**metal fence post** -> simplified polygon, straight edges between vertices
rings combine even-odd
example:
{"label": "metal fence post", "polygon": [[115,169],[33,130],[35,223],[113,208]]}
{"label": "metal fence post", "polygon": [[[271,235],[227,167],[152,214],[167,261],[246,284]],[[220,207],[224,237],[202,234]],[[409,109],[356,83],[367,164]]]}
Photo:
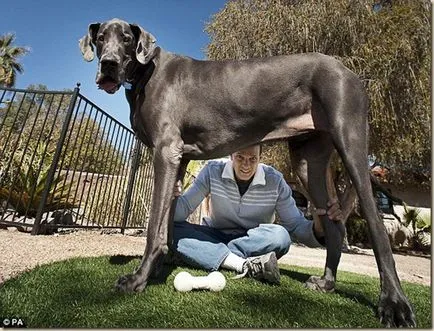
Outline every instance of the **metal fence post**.
{"label": "metal fence post", "polygon": [[132,194],[134,186],[135,179],[138,167],[139,167],[141,158],[141,144],[139,140],[135,136],[135,143],[133,149],[133,155],[129,177],[127,187],[127,193],[124,207],[122,227],[121,228],[121,233],[124,234],[127,223],[129,211],[131,204]]}
{"label": "metal fence post", "polygon": [[43,210],[47,200],[54,177],[57,165],[58,165],[60,158],[64,142],[67,135],[69,126],[79,93],[79,84],[76,85],[78,86],[74,89],[64,123],[63,124],[61,133],[56,149],[53,159],[46,181],[45,186],[39,206],[37,212],[31,234],[35,235],[39,234],[40,230],[40,225],[42,218]]}

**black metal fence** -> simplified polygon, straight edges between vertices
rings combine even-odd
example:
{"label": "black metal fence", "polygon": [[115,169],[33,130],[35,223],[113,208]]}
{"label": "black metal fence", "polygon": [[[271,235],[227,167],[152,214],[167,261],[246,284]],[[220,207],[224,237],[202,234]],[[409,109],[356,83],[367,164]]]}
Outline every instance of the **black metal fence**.
{"label": "black metal fence", "polygon": [[148,219],[153,182],[152,155],[150,150],[137,140],[133,132],[81,95],[78,87],[70,92],[36,91],[5,88],[0,88],[0,226],[20,226],[27,229],[32,228],[32,234],[46,233],[58,228],[78,227],[95,228],[119,228],[123,231],[128,228],[145,228]]}

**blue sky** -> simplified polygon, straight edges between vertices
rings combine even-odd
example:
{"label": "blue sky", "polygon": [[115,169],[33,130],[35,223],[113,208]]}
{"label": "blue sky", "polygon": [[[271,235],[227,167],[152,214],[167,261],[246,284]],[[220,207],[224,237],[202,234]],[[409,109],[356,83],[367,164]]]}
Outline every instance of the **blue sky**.
{"label": "blue sky", "polygon": [[21,58],[25,74],[18,75],[16,88],[25,88],[31,84],[45,84],[51,90],[73,89],[77,82],[81,83],[80,92],[118,120],[129,127],[129,108],[122,89],[112,96],[96,88],[95,79],[97,64],[96,60],[89,63],[84,61],[78,47],[78,40],[86,33],[89,23],[102,22],[115,17],[140,25],[155,36],[159,45],[166,50],[200,59],[205,59],[204,50],[209,41],[208,35],[204,32],[205,23],[210,21],[212,16],[224,7],[226,0],[126,0],[122,1],[80,0],[70,1],[48,0],[12,0],[1,6],[0,34],[11,32],[16,34],[15,45],[31,47],[31,52]]}

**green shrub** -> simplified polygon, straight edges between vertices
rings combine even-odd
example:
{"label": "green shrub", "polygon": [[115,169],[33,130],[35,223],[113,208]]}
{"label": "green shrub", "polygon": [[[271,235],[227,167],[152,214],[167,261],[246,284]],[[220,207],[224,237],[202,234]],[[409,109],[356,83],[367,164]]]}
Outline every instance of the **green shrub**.
{"label": "green shrub", "polygon": [[404,208],[405,212],[403,216],[404,216],[404,221],[406,226],[411,225],[413,230],[412,244],[412,248],[417,250],[424,251],[429,251],[431,247],[431,222],[427,218],[420,215],[421,211],[419,208],[410,208],[404,203]]}
{"label": "green shrub", "polygon": [[[46,146],[41,143],[36,147],[34,155],[20,151],[16,152],[13,156],[13,163],[7,176],[9,180],[4,182],[0,187],[0,200],[6,200],[17,211],[18,215],[25,215],[35,217],[41,201],[45,188],[46,182],[51,166],[53,156],[53,152],[45,151]],[[59,174],[53,179],[46,202],[43,208],[43,212],[54,211],[54,210],[71,208],[75,207],[68,195],[71,190],[71,184],[64,182],[66,176]]]}
{"label": "green shrub", "polygon": [[357,217],[351,217],[347,220],[346,225],[347,235],[349,244],[352,245],[357,244],[355,243],[369,244],[370,240],[369,239],[369,228],[367,223],[364,219]]}
{"label": "green shrub", "polygon": [[183,191],[186,191],[192,184],[202,168],[203,168],[206,163],[206,161],[198,160],[193,160],[189,162],[183,181]]}

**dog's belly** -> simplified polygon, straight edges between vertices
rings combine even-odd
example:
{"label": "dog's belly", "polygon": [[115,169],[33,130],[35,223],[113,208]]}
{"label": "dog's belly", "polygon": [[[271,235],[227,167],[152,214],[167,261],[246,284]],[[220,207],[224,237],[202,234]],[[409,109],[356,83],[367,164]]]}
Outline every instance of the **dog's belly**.
{"label": "dog's belly", "polygon": [[320,130],[324,128],[322,121],[316,121],[315,125],[311,114],[309,113],[298,116],[299,117],[293,118],[286,121],[279,127],[273,131],[269,133],[261,140],[262,142],[275,140],[286,139],[303,134],[310,132],[314,130]]}
{"label": "dog's belly", "polygon": [[200,159],[209,159],[223,157],[250,145],[262,142],[269,141],[287,139],[314,131],[323,129],[322,121],[313,121],[312,115],[308,113],[289,119],[284,122],[277,128],[269,132],[256,132],[253,130],[249,131],[248,134],[241,136],[234,136],[228,139],[224,134],[225,130],[222,128],[222,135],[226,138],[220,138],[216,136],[212,137],[205,136],[203,140],[198,138],[195,142],[184,143],[183,156],[191,160]]}

